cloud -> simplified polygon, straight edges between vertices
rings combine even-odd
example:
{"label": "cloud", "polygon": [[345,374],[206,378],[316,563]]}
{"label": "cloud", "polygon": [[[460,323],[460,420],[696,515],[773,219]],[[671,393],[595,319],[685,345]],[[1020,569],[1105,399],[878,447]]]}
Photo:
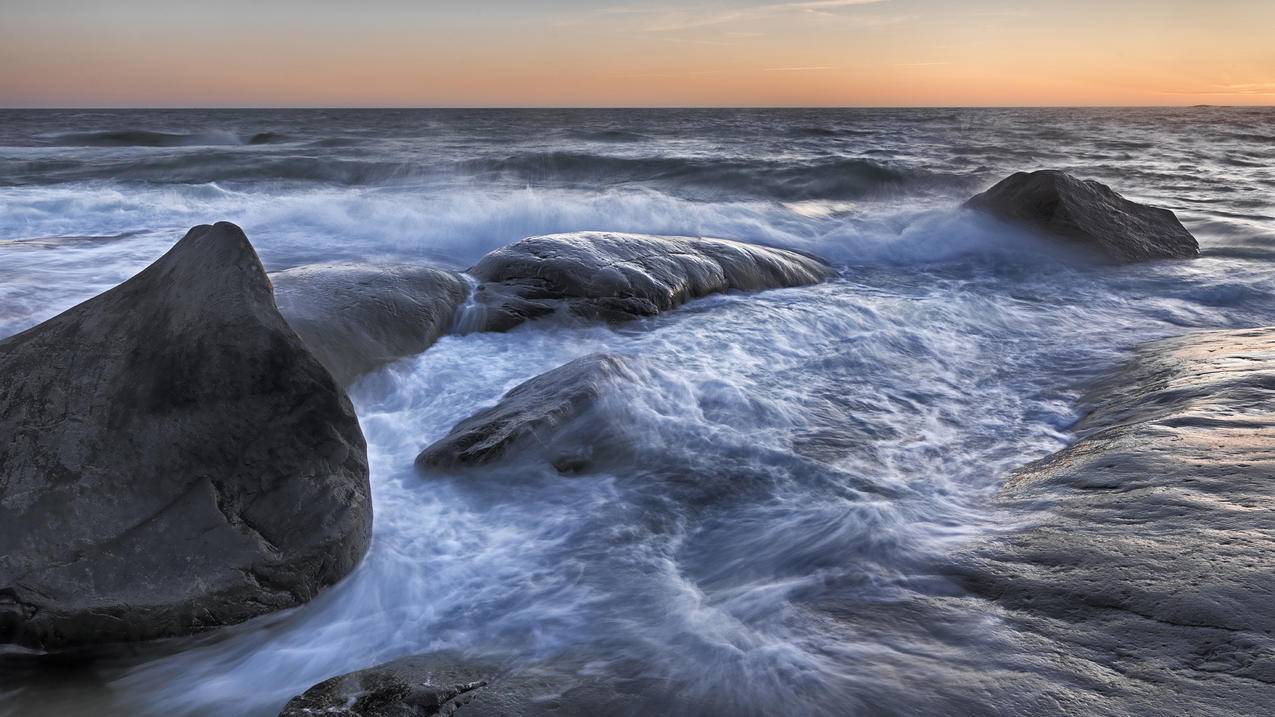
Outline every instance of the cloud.
{"label": "cloud", "polygon": [[1275,95],[1275,82],[1250,82],[1246,83],[1212,84],[1207,87],[1210,89],[1170,90],[1161,90],[1160,94],[1181,95],[1251,95],[1255,96],[1266,95]]}
{"label": "cloud", "polygon": [[795,0],[795,1],[736,7],[704,3],[667,6],[637,5],[606,8],[592,13],[593,17],[608,16],[627,16],[638,20],[637,30],[645,32],[670,32],[756,21],[785,15],[800,14],[814,14],[833,15],[835,10],[860,6],[882,4],[892,0]]}
{"label": "cloud", "polygon": [[766,72],[789,72],[812,71],[820,71],[836,69],[834,66],[822,65],[818,66],[805,66],[783,67],[774,67],[762,68],[761,71]]}

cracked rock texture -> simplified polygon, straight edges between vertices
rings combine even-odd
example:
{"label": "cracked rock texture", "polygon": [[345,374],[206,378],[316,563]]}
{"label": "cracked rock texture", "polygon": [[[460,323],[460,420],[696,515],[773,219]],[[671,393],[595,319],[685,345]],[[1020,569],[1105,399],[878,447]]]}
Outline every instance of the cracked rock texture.
{"label": "cracked rock texture", "polygon": [[1039,170],[1013,174],[967,202],[967,206],[1040,232],[1049,237],[1092,252],[1116,263],[1126,263],[1165,258],[1189,259],[1199,256],[1198,243],[1170,210],[1132,202],[1097,181],[1080,179],[1058,170]]}
{"label": "cracked rock texture", "polygon": [[458,306],[465,300],[469,290],[464,278],[454,272],[424,266],[401,264],[322,264],[292,268],[271,275],[279,310],[317,358],[346,387],[361,375],[396,359],[421,353],[450,329]]}
{"label": "cracked rock texture", "polygon": [[269,282],[252,247],[238,226],[221,224],[195,227],[159,260],[128,281],[29,330],[0,341],[0,549],[0,642],[51,649],[179,635],[231,623],[302,603],[349,572],[364,554],[370,538],[371,510],[364,440],[347,396],[277,312]]}
{"label": "cracked rock texture", "polygon": [[1005,621],[1044,643],[1030,650],[1036,660],[1051,664],[1097,700],[1081,705],[1087,714],[1259,714],[1275,704],[1275,477],[1275,328],[1200,333],[1146,345],[1126,369],[1096,386],[1086,400],[1092,410],[1078,427],[1080,437],[1072,446],[1019,471],[1004,488],[1000,499],[1010,515],[1035,515],[1029,526],[994,538],[969,551],[959,572],[966,587],[1003,608]]}
{"label": "cracked rock texture", "polygon": [[481,282],[476,298],[486,312],[483,329],[504,331],[524,321],[563,309],[585,318],[619,321],[654,315],[696,298],[734,290],[753,291],[818,283],[832,275],[831,269],[821,261],[799,253],[722,239],[593,232],[529,237],[485,255],[468,273]]}

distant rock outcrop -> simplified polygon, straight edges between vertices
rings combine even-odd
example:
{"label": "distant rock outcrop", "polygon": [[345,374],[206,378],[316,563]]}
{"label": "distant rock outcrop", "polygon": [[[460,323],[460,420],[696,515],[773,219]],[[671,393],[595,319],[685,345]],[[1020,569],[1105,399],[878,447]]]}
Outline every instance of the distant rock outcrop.
{"label": "distant rock outcrop", "polygon": [[0,344],[0,642],[50,649],[178,635],[236,622],[301,603],[348,573],[364,555],[371,535],[371,508],[364,440],[348,398],[276,310],[270,283],[253,249],[238,226],[197,226],[156,262],[126,282]]}
{"label": "distant rock outcrop", "polygon": [[1134,203],[1095,180],[1082,180],[1056,169],[1014,174],[967,201],[966,206],[1037,231],[1099,255],[1113,262],[1126,263],[1165,258],[1187,259],[1199,256],[1198,243],[1170,210]]}
{"label": "distant rock outcrop", "polygon": [[[1079,426],[1080,439],[1071,446],[1018,472],[1003,489],[1001,503],[1009,513],[1033,519],[1028,528],[1001,533],[971,548],[960,563],[961,581],[975,593],[996,602],[1022,634],[1053,645],[1028,648],[1055,672],[1074,675],[1071,684],[1099,690],[1104,714],[1251,714],[1267,711],[1275,691],[1275,476],[1275,328],[1201,333],[1148,344],[1128,367],[1093,390],[1087,401],[1093,410]],[[1087,714],[1098,710],[1078,703],[1074,707]]]}
{"label": "distant rock outcrop", "polygon": [[327,367],[342,385],[349,385],[359,376],[395,359],[421,353],[450,329],[456,310],[468,294],[468,283],[457,273],[424,266],[402,265],[323,264],[299,267],[271,274],[279,310],[319,360]]}
{"label": "distant rock outcrop", "polygon": [[616,381],[635,380],[628,359],[612,354],[593,354],[572,361],[520,384],[505,394],[498,404],[475,414],[457,424],[446,436],[422,451],[417,458],[418,466],[435,468],[458,468],[478,465],[496,460],[514,448],[529,446],[549,450],[548,460],[561,470],[568,471],[580,467],[593,458],[580,452],[594,446],[571,444],[571,453],[556,453],[554,436],[557,432],[587,413],[600,398],[608,385]]}
{"label": "distant rock outcrop", "polygon": [[501,331],[562,308],[582,317],[618,321],[654,315],[695,298],[732,290],[753,291],[818,283],[832,275],[831,269],[821,261],[795,252],[720,239],[591,232],[530,237],[487,254],[468,272],[481,282],[477,297],[486,312],[484,328]]}

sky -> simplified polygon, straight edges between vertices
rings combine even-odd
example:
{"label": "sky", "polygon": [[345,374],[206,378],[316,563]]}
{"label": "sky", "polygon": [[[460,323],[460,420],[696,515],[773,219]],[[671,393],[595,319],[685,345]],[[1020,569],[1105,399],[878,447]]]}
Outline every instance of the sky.
{"label": "sky", "polygon": [[418,106],[422,107],[695,106],[946,106],[1275,104],[1275,0],[792,0],[586,1],[576,0],[198,0],[0,0],[0,107]]}

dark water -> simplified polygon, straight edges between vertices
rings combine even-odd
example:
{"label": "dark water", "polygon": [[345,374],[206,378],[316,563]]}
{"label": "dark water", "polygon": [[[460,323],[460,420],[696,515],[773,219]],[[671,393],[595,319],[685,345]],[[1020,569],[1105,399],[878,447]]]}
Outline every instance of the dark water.
{"label": "dark water", "polygon": [[[705,299],[656,319],[616,328],[539,323],[506,334],[453,336],[362,381],[352,392],[369,445],[377,522],[374,548],[356,574],[308,606],[203,639],[169,645],[172,654],[116,657],[65,671],[5,672],[0,714],[272,714],[289,696],[327,676],[428,649],[457,648],[517,661],[585,654],[599,667],[637,664],[651,676],[690,676],[689,692],[726,714],[901,712],[960,704],[975,711],[997,707],[961,690],[1011,663],[1030,672],[1032,661],[1001,649],[1008,625],[938,577],[945,558],[967,540],[1007,525],[986,503],[1008,470],[1065,445],[1078,385],[1117,364],[1137,341],[1199,329],[1275,323],[1275,110],[1198,108],[1169,110],[253,111],[0,112],[0,336],[28,327],[120,281],[153,260],[193,224],[225,219],[243,225],[270,269],[338,259],[413,259],[462,269],[492,248],[531,234],[590,229],[728,237],[815,252],[836,264],[840,278],[817,287]],[[459,482],[414,471],[415,453],[515,383],[598,349],[641,356],[645,366],[636,385],[607,399],[606,412],[639,446],[642,460],[608,474],[565,479],[534,459]],[[1172,208],[1202,242],[1203,259],[1119,268],[1067,265],[1042,244],[959,209],[960,202],[1013,170],[1058,167],[1104,181],[1132,198]]]}

